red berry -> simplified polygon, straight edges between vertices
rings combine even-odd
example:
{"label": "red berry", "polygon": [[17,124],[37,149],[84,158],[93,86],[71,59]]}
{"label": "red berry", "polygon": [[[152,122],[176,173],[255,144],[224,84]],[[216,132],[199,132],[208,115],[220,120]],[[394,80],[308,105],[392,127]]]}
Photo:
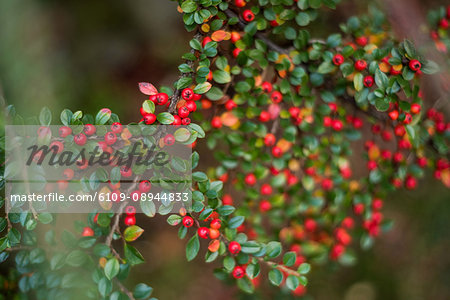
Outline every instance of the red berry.
{"label": "red berry", "polygon": [[364,86],[369,87],[369,88],[373,86],[374,82],[374,78],[370,75],[366,75],[368,76],[365,76],[364,81]]}
{"label": "red berry", "polygon": [[305,228],[306,231],[310,232],[314,232],[317,228],[317,224],[315,220],[311,219],[306,219],[304,224]]}
{"label": "red berry", "polygon": [[230,111],[237,107],[237,104],[231,99],[229,100],[225,103],[225,108],[229,111]]}
{"label": "red berry", "polygon": [[263,82],[261,86],[264,92],[266,93],[270,93],[272,90],[272,84],[270,82],[264,81],[266,82]]}
{"label": "red berry", "polygon": [[82,236],[85,237],[90,236],[94,236],[94,232],[92,228],[88,227],[84,227],[83,229]]}
{"label": "red berry", "polygon": [[136,208],[134,206],[130,205],[126,207],[125,210],[126,215],[131,216],[131,215],[135,215],[136,211]]}
{"label": "red berry", "polygon": [[413,59],[415,60],[410,60],[409,64],[409,68],[413,71],[415,72],[421,69],[421,63],[417,60]]}
{"label": "red berry", "polygon": [[111,145],[115,143],[117,141],[117,137],[115,133],[111,132],[107,132],[105,135],[104,139],[107,145]]}
{"label": "red berry", "polygon": [[283,98],[282,94],[278,91],[274,91],[273,93],[272,91],[271,98],[272,102],[276,103],[280,103],[281,102]]}
{"label": "red berry", "polygon": [[271,133],[267,133],[264,139],[264,144],[269,147],[270,147],[274,145],[276,141],[276,136]]}
{"label": "red berry", "polygon": [[202,42],[202,46],[204,47],[210,42],[212,42],[212,39],[209,37],[205,37]]}
{"label": "red berry", "polygon": [[255,16],[253,12],[250,10],[245,10],[243,13],[243,17],[246,22],[250,22],[254,20]]}
{"label": "red berry", "polygon": [[361,128],[363,126],[363,122],[360,118],[354,117],[352,123],[354,128],[357,129]]}
{"label": "red berry", "polygon": [[353,210],[356,215],[361,215],[364,211],[365,208],[363,203],[359,203],[354,205]]}
{"label": "red berry", "polygon": [[273,156],[277,158],[282,156],[283,152],[281,148],[277,146],[276,146],[272,148],[272,152],[271,150]]}
{"label": "red berry", "polygon": [[268,195],[272,194],[272,187],[268,184],[263,184],[261,187],[260,191],[262,195]]}
{"label": "red berry", "polygon": [[171,134],[167,134],[164,138],[164,144],[168,146],[170,146],[174,144],[175,143],[175,139],[173,135]]}
{"label": "red berry", "polygon": [[121,133],[122,131],[122,124],[118,122],[114,122],[111,126],[111,130],[112,132],[118,134],[116,133]]}
{"label": "red berry", "polygon": [[191,119],[189,118],[183,118],[182,121],[182,125],[189,125],[191,123]]}
{"label": "red berry", "polygon": [[168,102],[168,98],[169,99],[167,94],[165,93],[158,93],[156,96],[156,104],[160,105],[164,105]]}
{"label": "red berry", "polygon": [[234,241],[231,241],[229,244],[228,248],[231,254],[235,255],[239,253],[241,250],[241,246],[238,242]]}
{"label": "red berry", "polygon": [[220,117],[216,116],[211,120],[211,126],[214,128],[221,128],[222,126],[222,122]]}
{"label": "red berry", "polygon": [[344,63],[344,57],[340,54],[335,54],[332,60],[334,65],[339,66]]}
{"label": "red berry", "polygon": [[194,101],[190,100],[185,103],[187,104],[185,104],[189,111],[192,112],[196,111],[197,107],[196,103]]}
{"label": "red berry", "polygon": [[241,37],[239,33],[234,31],[234,32],[231,33],[231,37],[230,39],[232,43],[236,43],[237,41],[241,39]]}
{"label": "red berry", "polygon": [[367,168],[371,171],[376,169],[377,168],[377,164],[376,162],[371,160],[372,161],[368,161],[367,166]]}
{"label": "red berry", "polygon": [[93,135],[96,131],[96,127],[94,125],[90,124],[86,124],[84,127],[84,130],[83,130],[86,135]]}
{"label": "red berry", "polygon": [[245,179],[245,183],[251,186],[253,186],[256,182],[256,178],[254,174],[249,174],[247,175],[246,175]]}
{"label": "red berry", "polygon": [[175,125],[176,126],[181,125],[182,121],[180,117],[178,115],[174,115],[174,120],[171,125]]}
{"label": "red berry", "polygon": [[63,126],[59,128],[59,133],[60,137],[64,138],[71,134],[72,133],[72,129],[71,128],[66,126]]}
{"label": "red berry", "polygon": [[416,188],[417,182],[415,178],[410,175],[409,174],[406,178],[405,183],[405,187],[410,190],[412,190]]}
{"label": "red berry", "polygon": [[341,131],[343,127],[343,125],[342,121],[338,120],[333,120],[332,125],[333,129],[336,131]]}
{"label": "red berry", "polygon": [[359,71],[363,71],[367,66],[367,62],[363,60],[357,60],[354,65],[355,69]]}
{"label": "red berry", "polygon": [[449,23],[447,19],[444,18],[440,20],[439,25],[442,29],[447,29],[449,27]]}
{"label": "red berry", "polygon": [[259,119],[262,122],[268,122],[270,119],[270,113],[266,111],[262,111],[260,114]]}
{"label": "red berry", "polygon": [[209,236],[209,229],[205,227],[199,227],[197,231],[200,238],[207,239]]}
{"label": "red berry", "polygon": [[245,0],[234,0],[235,6],[238,7],[244,7],[246,4]]}
{"label": "red berry", "polygon": [[391,119],[392,120],[397,120],[399,116],[399,112],[396,110],[392,110],[394,111],[389,112],[389,116]]}
{"label": "red berry", "polygon": [[403,122],[405,124],[410,124],[412,120],[412,118],[411,114],[407,113],[405,113],[405,118]]}
{"label": "red berry", "polygon": [[363,47],[367,45],[368,43],[368,38],[364,36],[359,36],[361,37],[356,38],[356,42],[359,46]]}
{"label": "red berry", "polygon": [[411,113],[416,114],[420,113],[421,108],[420,104],[414,103],[411,106]]}
{"label": "red berry", "polygon": [[189,109],[185,106],[182,107],[178,109],[178,114],[181,118],[185,118],[189,116]]}
{"label": "red berry", "polygon": [[237,58],[239,54],[242,50],[238,48],[235,48],[232,52],[233,57]]}
{"label": "red berry", "polygon": [[86,144],[87,138],[83,133],[80,133],[74,136],[74,142],[78,145],[82,146],[82,145]]}
{"label": "red berry", "polygon": [[145,115],[143,119],[144,119],[144,123],[147,125],[149,125],[153,124],[156,120],[156,115],[152,113],[148,113],[150,114]]}
{"label": "red berry", "polygon": [[146,180],[144,180],[139,183],[139,191],[143,193],[146,193],[150,191],[151,189],[151,185],[150,181]]}
{"label": "red berry", "polygon": [[267,200],[262,200],[259,205],[259,207],[261,212],[265,212],[269,211],[272,207],[271,203]]}
{"label": "red berry", "polygon": [[193,226],[194,222],[193,218],[189,216],[185,216],[182,221],[183,226],[186,226],[184,227],[189,228]]}
{"label": "red berry", "polygon": [[220,230],[221,224],[221,220],[216,218],[217,219],[212,220],[210,224],[210,228],[218,230],[219,228]]}
{"label": "red berry", "polygon": [[132,226],[136,224],[136,219],[134,215],[129,215],[131,216],[127,216],[124,220],[124,224],[127,226]]}
{"label": "red berry", "polygon": [[130,177],[132,174],[132,170],[126,166],[122,166],[120,169],[121,176],[126,177]]}
{"label": "red berry", "polygon": [[245,270],[241,266],[237,266],[233,269],[232,274],[232,276],[236,279],[238,279],[243,278],[245,274]]}
{"label": "red berry", "polygon": [[331,190],[333,188],[333,184],[334,185],[332,180],[328,178],[324,178],[326,179],[323,179],[321,183],[321,187],[326,191]]}
{"label": "red berry", "polygon": [[67,180],[71,180],[74,176],[74,171],[71,169],[65,169],[63,172],[64,179]]}
{"label": "red berry", "polygon": [[194,93],[192,89],[188,88],[184,88],[186,89],[183,89],[181,95],[184,100],[188,101],[193,100]]}
{"label": "red berry", "polygon": [[374,200],[373,198],[372,206],[374,210],[380,210],[383,206],[383,201],[381,199],[377,198],[375,198]]}

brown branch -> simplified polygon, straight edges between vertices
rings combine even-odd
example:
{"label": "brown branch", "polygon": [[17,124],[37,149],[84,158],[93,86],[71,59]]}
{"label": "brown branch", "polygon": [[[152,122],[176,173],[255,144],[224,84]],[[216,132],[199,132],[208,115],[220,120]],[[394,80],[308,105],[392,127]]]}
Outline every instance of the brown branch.
{"label": "brown branch", "polygon": [[115,281],[119,287],[122,292],[125,293],[130,300],[135,300],[135,299],[132,292],[126,288],[120,280],[116,277],[115,276]]}
{"label": "brown branch", "polygon": [[271,261],[267,261],[260,257],[257,257],[258,261],[267,265],[270,267],[274,267],[284,272],[289,275],[293,275],[298,277],[302,276],[301,274],[296,271],[289,268],[283,265],[281,265]]}

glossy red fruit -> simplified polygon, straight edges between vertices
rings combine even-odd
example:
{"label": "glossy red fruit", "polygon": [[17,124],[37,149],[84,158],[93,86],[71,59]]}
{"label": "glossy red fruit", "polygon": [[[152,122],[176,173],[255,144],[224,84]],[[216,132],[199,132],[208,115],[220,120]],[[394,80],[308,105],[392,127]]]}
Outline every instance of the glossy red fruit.
{"label": "glossy red fruit", "polygon": [[130,205],[126,207],[125,210],[126,215],[135,215],[136,212],[136,208],[134,206]]}
{"label": "glossy red fruit", "polygon": [[363,81],[364,85],[364,86],[369,87],[369,88],[373,86],[374,82],[374,78],[370,75],[366,75],[368,76],[365,76]]}
{"label": "glossy red fruit", "polygon": [[266,93],[268,93],[272,92],[272,88],[273,88],[271,83],[266,81],[264,82],[263,82],[261,86],[263,91]]}
{"label": "glossy red fruit", "polygon": [[317,222],[315,220],[311,219],[306,219],[304,223],[305,230],[309,232],[314,232],[317,228]]}
{"label": "glossy red fruit", "polygon": [[221,228],[221,220],[216,218],[217,219],[213,219],[210,224],[210,228],[215,229],[217,230]]}
{"label": "glossy red fruit", "polygon": [[59,128],[59,136],[63,138],[64,138],[71,134],[72,133],[72,129],[70,127],[66,126],[63,126]]}
{"label": "glossy red fruit", "polygon": [[96,130],[96,127],[94,125],[90,124],[87,124],[85,125],[83,130],[86,135],[91,135],[95,134]]}
{"label": "glossy red fruit", "polygon": [[164,105],[167,104],[168,100],[169,99],[167,94],[165,93],[158,93],[156,96],[156,104],[160,105]]}
{"label": "glossy red fruit", "polygon": [[209,229],[205,227],[199,227],[197,231],[198,234],[200,238],[207,239],[209,236]]}
{"label": "glossy red fruit", "polygon": [[359,71],[363,71],[367,66],[367,62],[363,60],[357,60],[354,65],[355,69]]}
{"label": "glossy red fruit", "polygon": [[183,124],[181,125],[189,125],[191,123],[191,119],[189,118],[183,118],[181,123]]}
{"label": "glossy red fruit", "polygon": [[74,171],[71,169],[65,169],[63,172],[63,176],[65,180],[71,180],[74,176]]}
{"label": "glossy red fruit", "polygon": [[149,125],[153,124],[156,120],[156,115],[152,113],[148,113],[150,114],[145,115],[143,119],[144,119],[144,123],[147,125]]}
{"label": "glossy red fruit", "polygon": [[267,133],[264,139],[264,144],[269,147],[273,146],[275,144],[276,140],[276,139],[275,135],[271,133]]}
{"label": "glossy red fruit", "polygon": [[254,20],[255,16],[253,12],[250,10],[245,10],[243,13],[243,18],[246,22],[250,22]]}
{"label": "glossy red fruit", "polygon": [[328,178],[324,178],[326,179],[323,179],[321,183],[321,187],[326,191],[328,191],[332,189],[334,184],[332,180]]}
{"label": "glossy red fruit", "polygon": [[124,223],[127,226],[132,226],[136,224],[136,220],[135,215],[131,215],[126,217],[125,216]]}
{"label": "glossy red fruit", "polygon": [[209,37],[205,37],[202,41],[202,46],[204,47],[210,42],[212,42],[212,39]]}
{"label": "glossy red fruit", "polygon": [[269,211],[272,207],[271,203],[267,200],[262,200],[259,205],[259,207],[261,212],[265,212]]}
{"label": "glossy red fruit", "polygon": [[238,242],[234,241],[231,241],[228,246],[228,248],[231,254],[235,255],[239,253],[241,250],[241,246]]}
{"label": "glossy red fruit", "polygon": [[411,190],[415,189],[417,185],[417,181],[413,176],[409,175],[408,175],[405,180],[405,187],[410,190]]}
{"label": "glossy red fruit", "polygon": [[341,131],[343,127],[343,125],[342,121],[338,120],[333,120],[332,124],[332,128],[336,131]]}
{"label": "glossy red fruit", "polygon": [[238,279],[243,278],[245,274],[245,269],[240,266],[235,266],[235,267],[232,272],[232,276],[236,279]]}
{"label": "glossy red fruit", "polygon": [[282,94],[278,91],[273,91],[271,95],[271,99],[273,103],[279,103],[281,102],[283,98]]}
{"label": "glossy red fruit", "polygon": [[231,33],[231,37],[230,39],[232,43],[236,43],[237,41],[241,39],[241,37],[239,33],[234,31]]}
{"label": "glossy red fruit", "polygon": [[121,123],[117,122],[114,122],[111,126],[111,130],[112,132],[118,134],[116,133],[121,133],[123,128]]}
{"label": "glossy red fruit", "polygon": [[262,111],[260,114],[259,119],[262,122],[268,122],[270,119],[270,113],[266,111]]}
{"label": "glossy red fruit", "polygon": [[416,72],[421,69],[421,63],[417,60],[414,59],[409,61],[409,67],[412,71]]}
{"label": "glossy red fruit", "polygon": [[358,203],[354,205],[353,210],[356,215],[361,215],[364,211],[365,208],[363,203]]}
{"label": "glossy red fruit", "polygon": [[87,140],[86,134],[85,136],[83,133],[80,133],[74,136],[74,141],[76,144],[81,146],[86,144]]}
{"label": "glossy red fruit", "polygon": [[277,146],[276,146],[274,147],[273,147],[271,151],[273,156],[277,158],[282,156],[283,152],[281,148]]}
{"label": "glossy red fruit", "polygon": [[368,170],[370,170],[371,171],[376,169],[377,167],[377,165],[376,161],[370,160],[369,162],[368,160],[367,166]]}
{"label": "glossy red fruit", "polygon": [[220,117],[216,116],[211,120],[211,126],[214,128],[221,128],[222,126],[222,122]]}
{"label": "glossy red fruit", "polygon": [[170,146],[174,144],[175,142],[175,137],[171,134],[167,134],[164,138],[164,144],[168,146]]}
{"label": "glossy red fruit", "polygon": [[182,120],[178,115],[174,115],[174,120],[171,124],[171,125],[175,125],[176,126],[181,125],[182,121]]}
{"label": "glossy red fruit", "polygon": [[195,102],[191,100],[190,100],[186,102],[185,106],[188,108],[189,112],[193,112],[196,111],[197,107],[197,106]]}
{"label": "glossy red fruit", "polygon": [[92,228],[88,227],[84,227],[82,233],[82,235],[83,237],[94,236],[94,232]]}
{"label": "glossy red fruit", "polygon": [[237,107],[237,104],[231,99],[229,100],[225,103],[225,108],[229,111],[230,111]]}
{"label": "glossy red fruit", "polygon": [[178,115],[181,117],[179,118],[184,118],[188,117],[190,112],[189,113],[189,109],[185,106],[182,107],[178,109]]}
{"label": "glossy red fruit", "polygon": [[186,88],[182,90],[181,95],[184,100],[188,101],[193,100],[194,93],[192,89],[188,88]]}
{"label": "glossy red fruit", "polygon": [[49,149],[53,152],[57,153],[61,153],[64,149],[64,144],[62,142],[58,141],[54,141],[49,145]]}
{"label": "glossy red fruit", "polygon": [[235,6],[238,7],[244,7],[246,4],[245,0],[234,0]]}
{"label": "glossy red fruit", "polygon": [[189,216],[185,216],[182,220],[182,224],[187,228],[189,228],[193,226],[194,222],[193,218]]}
{"label": "glossy red fruit", "polygon": [[126,166],[122,166],[120,169],[121,176],[126,177],[130,177],[132,174],[132,170]]}
{"label": "glossy red fruit", "polygon": [[245,183],[251,186],[253,186],[256,182],[256,176],[254,174],[250,173],[251,174],[247,174],[244,180],[245,180]]}
{"label": "glossy red fruit", "polygon": [[416,114],[420,113],[421,109],[421,105],[416,103],[413,103],[411,106],[411,113]]}
{"label": "glossy red fruit", "polygon": [[139,183],[139,191],[143,193],[146,193],[150,191],[151,189],[151,185],[150,181],[146,180],[144,180]]}
{"label": "glossy red fruit", "polygon": [[388,113],[388,114],[392,121],[393,120],[397,120],[399,116],[399,112],[396,110],[394,110]]}
{"label": "glossy red fruit", "polygon": [[449,23],[447,19],[444,18],[440,20],[439,23],[439,27],[440,27],[445,30],[449,27]]}
{"label": "glossy red fruit", "polygon": [[104,139],[107,145],[111,145],[115,143],[117,141],[117,137],[115,133],[111,132],[107,132],[105,135]]}
{"label": "glossy red fruit", "polygon": [[361,37],[356,38],[356,42],[359,46],[363,47],[367,45],[368,43],[368,38],[364,36],[359,36]]}
{"label": "glossy red fruit", "polygon": [[232,52],[233,57],[237,58],[239,54],[242,50],[239,48],[235,48]]}
{"label": "glossy red fruit", "polygon": [[344,63],[344,57],[340,54],[335,54],[332,60],[334,65],[339,66]]}
{"label": "glossy red fruit", "polygon": [[271,186],[268,184],[264,184],[261,186],[260,193],[263,195],[268,195],[272,194],[273,190]]}

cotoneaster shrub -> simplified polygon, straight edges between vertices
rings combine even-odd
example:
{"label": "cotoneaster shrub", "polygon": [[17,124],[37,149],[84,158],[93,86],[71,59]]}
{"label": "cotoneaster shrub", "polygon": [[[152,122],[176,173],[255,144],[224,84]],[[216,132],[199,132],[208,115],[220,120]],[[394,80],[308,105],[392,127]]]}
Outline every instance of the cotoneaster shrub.
{"label": "cotoneaster shrub", "polygon": [[[449,142],[450,128],[445,116],[434,107],[433,99],[425,99],[420,89],[420,78],[438,71],[437,64],[425,59],[409,40],[398,41],[391,31],[383,14],[375,10],[368,16],[350,18],[337,32],[323,39],[312,37],[309,29],[323,10],[336,8],[338,0],[262,0],[256,1],[187,0],[178,1],[185,27],[193,36],[189,43],[190,51],[183,55],[179,68],[181,75],[172,88],[140,82],[140,91],[149,97],[140,108],[140,124],[188,125],[189,134],[181,136],[166,135],[158,137],[163,145],[182,143],[193,148],[193,210],[183,209],[167,218],[169,224],[178,228],[179,237],[186,240],[186,258],[192,260],[201,254],[207,262],[217,261],[216,277],[236,284],[243,291],[251,294],[264,280],[297,297],[306,293],[307,272],[324,264],[350,263],[354,260],[353,247],[371,247],[374,239],[392,225],[382,214],[383,198],[398,188],[414,189],[427,169],[433,170],[435,178],[450,186]],[[151,283],[141,283],[134,287],[126,287],[123,283],[134,265],[144,263],[143,257],[133,245],[133,241],[146,235],[136,222],[134,209],[122,206],[120,213],[98,214],[94,211],[85,219],[75,224],[75,231],[56,236],[52,225],[57,215],[31,212],[8,214],[1,218],[0,260],[15,264],[15,270],[2,278],[2,295],[7,300],[16,294],[29,295],[38,299],[70,299],[75,293],[91,299],[148,299],[152,292]],[[95,124],[111,126],[102,146],[106,152],[126,127],[109,109],[101,109],[96,116],[64,109],[60,119],[63,126],[85,124],[84,132],[74,135],[64,126],[58,136],[79,145],[88,142]],[[430,34],[438,50],[447,54],[449,49],[448,26],[450,11],[448,7],[430,13]],[[198,138],[204,139],[216,161],[215,167],[200,170],[197,166],[202,157],[195,149]],[[124,193],[141,193],[151,189],[149,181],[124,168],[119,175],[134,178],[135,184]],[[51,123],[52,113],[44,107],[37,122],[44,127]],[[8,123],[23,124],[22,118],[9,106]],[[113,194],[121,189],[107,182],[113,177],[97,178]],[[156,214],[155,207],[146,207],[145,214],[151,218]],[[59,189],[75,170],[66,170]],[[37,228],[46,231],[44,236],[35,234]],[[201,247],[201,240],[208,243]]]}

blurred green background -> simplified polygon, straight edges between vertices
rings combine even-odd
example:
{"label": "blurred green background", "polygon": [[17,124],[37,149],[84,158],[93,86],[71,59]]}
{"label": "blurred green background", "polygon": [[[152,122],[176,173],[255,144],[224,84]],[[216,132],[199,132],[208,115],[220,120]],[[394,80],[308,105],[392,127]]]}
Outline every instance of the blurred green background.
{"label": "blurred green background", "polygon": [[[22,115],[33,116],[44,106],[50,107],[56,119],[63,108],[93,112],[107,106],[120,115],[124,123],[138,120],[140,103],[146,98],[137,90],[137,81],[147,81],[159,85],[170,85],[178,76],[177,66],[183,53],[187,51],[190,34],[185,32],[175,2],[164,0],[105,1],[55,0],[1,0],[0,6],[0,89],[7,102],[15,105]],[[428,176],[417,191],[392,193],[386,200],[386,216],[394,220],[394,229],[379,238],[372,250],[359,253],[356,266],[341,268],[331,267],[313,270],[308,288],[312,299],[325,300],[334,299],[357,300],[394,299],[450,299],[450,192]],[[129,282],[145,281],[155,289],[154,296],[163,299],[234,299],[238,298],[259,299],[282,299],[272,290],[264,287],[262,293],[253,297],[240,295],[235,287],[224,285],[213,277],[212,272],[215,266],[204,264],[199,257],[192,263],[187,263],[184,254],[184,242],[177,239],[177,230],[166,225],[164,218],[159,217],[152,219],[142,218],[137,221],[146,231],[144,239],[136,244],[148,263],[137,267]],[[344,1],[335,12],[327,11],[314,30],[320,37],[336,30],[338,24],[350,16],[366,12],[368,4],[376,1]],[[418,1],[404,0],[405,16],[411,8],[424,14],[427,9],[449,1]],[[377,4],[391,14],[386,1]],[[418,27],[417,20],[411,19],[409,25]]]}

